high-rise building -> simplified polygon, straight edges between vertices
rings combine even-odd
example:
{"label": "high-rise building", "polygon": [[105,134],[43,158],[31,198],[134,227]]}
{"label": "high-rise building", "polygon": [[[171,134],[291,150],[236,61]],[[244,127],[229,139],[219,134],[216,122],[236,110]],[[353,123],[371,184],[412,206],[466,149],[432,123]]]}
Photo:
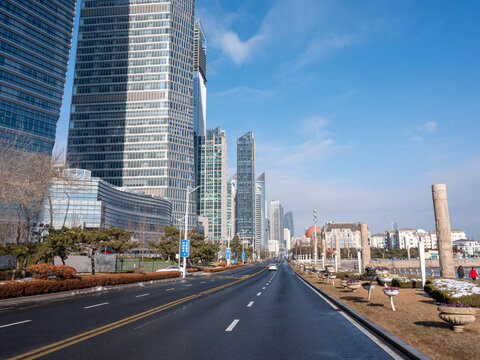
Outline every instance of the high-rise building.
{"label": "high-rise building", "polygon": [[227,182],[227,239],[232,239],[236,233],[236,193],[237,180],[236,179],[236,174]]}
{"label": "high-rise building", "polygon": [[256,186],[255,167],[255,139],[252,131],[250,131],[237,139],[237,201],[236,205],[237,219],[237,231],[243,240],[247,240],[252,242],[255,237],[255,190]]}
{"label": "high-rise building", "polygon": [[279,246],[280,250],[285,250],[286,246],[284,239],[284,211],[283,207],[279,201],[271,201],[270,204],[269,214],[270,216],[270,240],[278,241]]}
{"label": "high-rise building", "polygon": [[286,214],[285,212],[284,221],[285,228],[288,228],[290,231],[290,236],[293,237],[295,236],[294,229],[293,215],[292,211],[288,211]]}
{"label": "high-rise building", "polygon": [[227,145],[225,133],[219,126],[215,129],[208,129],[205,136],[198,136],[197,183],[200,187],[197,191],[198,196],[197,203],[197,215],[208,218],[208,232],[205,228],[205,233],[209,234],[208,240],[215,242],[219,242],[227,238]]}
{"label": "high-rise building", "polygon": [[266,236],[266,216],[267,218],[266,209],[266,196],[265,177],[265,173],[262,173],[256,180],[256,188],[255,211],[255,224],[256,228],[255,235],[255,244],[256,248],[261,247],[264,249],[268,249],[268,239]]}
{"label": "high-rise building", "polygon": [[18,149],[48,154],[52,153],[55,140],[56,126],[60,111],[69,57],[75,13],[75,0],[31,0],[27,1],[1,0],[0,5],[1,18],[0,23],[0,140],[12,142]]}
{"label": "high-rise building", "polygon": [[[172,204],[172,223],[176,225],[182,224],[186,209],[186,193],[195,186],[195,169],[193,111],[193,78],[194,0],[83,0],[81,9],[68,147],[68,163],[72,166],[90,170],[93,176],[101,178],[116,186],[129,187],[169,199]],[[189,229],[197,226],[195,196],[189,192]]]}
{"label": "high-rise building", "polygon": [[207,93],[206,84],[207,81],[206,76],[206,36],[200,20],[196,20],[194,27],[194,57],[193,68],[194,72],[193,89],[193,101],[194,105],[193,109],[194,121],[194,131],[197,136],[205,136],[206,130],[206,91]]}

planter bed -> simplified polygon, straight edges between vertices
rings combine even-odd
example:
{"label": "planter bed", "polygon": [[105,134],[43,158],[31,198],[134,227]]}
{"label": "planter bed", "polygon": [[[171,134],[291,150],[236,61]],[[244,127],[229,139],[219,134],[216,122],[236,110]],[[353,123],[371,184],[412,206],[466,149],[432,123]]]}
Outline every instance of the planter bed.
{"label": "planter bed", "polygon": [[169,271],[160,273],[130,274],[87,275],[85,276],[77,276],[71,279],[50,279],[44,280],[38,279],[34,279],[15,281],[0,281],[0,299],[22,296],[26,296],[44,294],[81,289],[86,288],[100,286],[107,286],[125,284],[147,281],[180,277],[180,271]]}

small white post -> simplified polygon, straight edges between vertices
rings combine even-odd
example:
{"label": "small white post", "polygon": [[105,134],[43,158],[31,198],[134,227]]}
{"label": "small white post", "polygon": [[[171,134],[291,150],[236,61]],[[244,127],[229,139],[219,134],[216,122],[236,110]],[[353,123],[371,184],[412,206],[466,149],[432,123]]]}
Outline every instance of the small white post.
{"label": "small white post", "polygon": [[338,259],[339,255],[337,251],[335,253],[335,271],[338,272]]}
{"label": "small white post", "polygon": [[424,285],[425,287],[426,277],[425,258],[424,242],[421,239],[418,243],[418,247],[420,260],[420,265],[422,284],[422,289]]}

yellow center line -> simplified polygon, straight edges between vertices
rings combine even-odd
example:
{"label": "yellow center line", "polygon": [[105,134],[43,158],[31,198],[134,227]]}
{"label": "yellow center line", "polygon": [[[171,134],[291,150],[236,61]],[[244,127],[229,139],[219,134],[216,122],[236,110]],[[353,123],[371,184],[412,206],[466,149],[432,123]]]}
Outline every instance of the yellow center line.
{"label": "yellow center line", "polygon": [[194,299],[207,294],[215,292],[240,282],[246,279],[257,275],[265,270],[266,268],[263,269],[253,274],[245,276],[235,281],[206,290],[171,302],[151,309],[146,311],[126,318],[100,327],[74,336],[51,344],[17,356],[10,358],[10,360],[29,359],[34,359],[86,340],[117,328],[139,320],[157,313],[177,305]]}

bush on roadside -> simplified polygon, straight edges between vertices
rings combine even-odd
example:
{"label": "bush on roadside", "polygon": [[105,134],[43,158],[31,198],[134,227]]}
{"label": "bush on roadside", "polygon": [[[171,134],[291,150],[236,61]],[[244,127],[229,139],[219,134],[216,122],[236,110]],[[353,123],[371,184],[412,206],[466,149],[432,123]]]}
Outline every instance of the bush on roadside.
{"label": "bush on roadside", "polygon": [[426,281],[424,288],[424,291],[429,294],[432,298],[438,302],[450,304],[457,302],[460,302],[470,307],[480,307],[480,294],[476,294],[468,295],[460,297],[455,297],[455,298],[448,294],[448,292],[435,288],[434,284],[430,281]]}
{"label": "bush on roadside", "polygon": [[55,275],[55,267],[53,264],[47,263],[43,263],[41,264],[37,264],[31,265],[25,268],[25,271],[32,274],[33,277],[37,279],[45,279],[49,276]]}
{"label": "bush on roadside", "polygon": [[137,274],[117,274],[80,276],[73,278],[61,280],[62,279],[37,279],[18,281],[6,281],[0,282],[0,298],[9,298],[13,297],[35,295],[51,293],[62,291],[68,291],[99,286],[106,286],[124,284],[146,281],[180,277],[180,271],[168,271],[168,272]]}
{"label": "bush on roadside", "polygon": [[422,284],[421,280],[403,281],[405,282],[398,280],[400,279],[393,279],[391,283],[391,286],[401,288],[422,288]]}
{"label": "bush on roadside", "polygon": [[62,265],[56,265],[55,268],[55,273],[58,278],[63,279],[70,279],[74,277],[74,276],[77,272],[75,268],[70,266]]}

